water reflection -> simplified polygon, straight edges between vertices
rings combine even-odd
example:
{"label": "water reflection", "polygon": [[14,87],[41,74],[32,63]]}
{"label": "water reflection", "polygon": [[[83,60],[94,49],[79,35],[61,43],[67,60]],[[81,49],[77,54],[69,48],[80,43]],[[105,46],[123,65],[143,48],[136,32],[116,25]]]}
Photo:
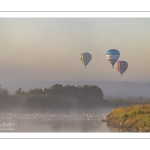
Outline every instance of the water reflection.
{"label": "water reflection", "polygon": [[[65,113],[36,113],[26,114],[28,113],[21,114],[15,113],[17,114],[11,113],[6,113],[0,114],[0,124],[1,124],[0,128],[0,132],[112,132],[112,131],[106,124],[106,123],[101,121],[108,113],[104,113],[100,112],[96,113],[79,112],[81,113],[73,112]],[[4,126],[3,125],[4,122],[8,124],[12,124],[15,126],[8,126],[13,130],[8,130],[8,127]]]}

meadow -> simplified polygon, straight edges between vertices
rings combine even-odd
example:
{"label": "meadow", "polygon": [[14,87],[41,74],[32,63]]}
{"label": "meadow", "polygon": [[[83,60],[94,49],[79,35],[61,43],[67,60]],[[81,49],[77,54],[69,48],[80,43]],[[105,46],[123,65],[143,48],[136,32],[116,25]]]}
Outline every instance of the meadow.
{"label": "meadow", "polygon": [[123,107],[117,108],[113,110],[107,115],[105,120],[107,123],[107,125],[111,127],[120,129],[120,131],[133,132],[149,132],[150,130],[150,104],[138,104],[128,107]]}

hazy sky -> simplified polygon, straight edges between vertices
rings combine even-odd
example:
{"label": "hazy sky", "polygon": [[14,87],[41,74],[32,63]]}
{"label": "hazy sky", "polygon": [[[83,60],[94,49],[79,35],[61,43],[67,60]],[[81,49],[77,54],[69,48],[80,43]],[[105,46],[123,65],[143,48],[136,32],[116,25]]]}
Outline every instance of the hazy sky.
{"label": "hazy sky", "polygon": [[[150,62],[149,58],[150,54],[150,18],[0,18],[0,81],[29,80],[38,80],[43,81],[47,80],[51,81],[62,80],[82,80],[119,81],[127,81],[150,82],[150,68],[149,66]],[[122,77],[116,69],[111,67],[111,65],[106,58],[106,51],[112,48],[114,48],[120,51],[120,56],[119,60],[123,60],[128,62],[128,68]],[[85,70],[84,66],[79,57],[82,52],[87,52],[91,53],[92,59]]]}

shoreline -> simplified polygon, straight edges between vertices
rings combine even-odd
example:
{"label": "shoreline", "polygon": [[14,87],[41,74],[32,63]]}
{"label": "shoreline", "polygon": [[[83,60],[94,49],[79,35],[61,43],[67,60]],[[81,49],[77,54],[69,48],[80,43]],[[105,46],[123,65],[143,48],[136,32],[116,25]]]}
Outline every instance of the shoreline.
{"label": "shoreline", "polygon": [[118,129],[118,131],[127,132],[150,132],[150,104],[145,104],[143,105],[136,105],[124,108],[123,107],[119,108],[117,108],[113,110],[107,115],[105,120],[102,120],[107,123],[107,126],[111,128]]}

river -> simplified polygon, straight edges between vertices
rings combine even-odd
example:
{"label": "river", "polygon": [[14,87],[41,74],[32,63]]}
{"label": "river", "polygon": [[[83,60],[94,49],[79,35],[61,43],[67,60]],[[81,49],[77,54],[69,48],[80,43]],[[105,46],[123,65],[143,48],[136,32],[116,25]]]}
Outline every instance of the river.
{"label": "river", "polygon": [[42,113],[40,112],[26,113],[28,112],[20,113],[15,113],[11,112],[7,113],[0,113],[0,132],[114,132],[109,128],[106,123],[102,121],[111,110],[111,109],[102,108],[100,109],[89,110],[81,109],[82,110],[58,111],[57,110],[50,112],[46,112]]}

